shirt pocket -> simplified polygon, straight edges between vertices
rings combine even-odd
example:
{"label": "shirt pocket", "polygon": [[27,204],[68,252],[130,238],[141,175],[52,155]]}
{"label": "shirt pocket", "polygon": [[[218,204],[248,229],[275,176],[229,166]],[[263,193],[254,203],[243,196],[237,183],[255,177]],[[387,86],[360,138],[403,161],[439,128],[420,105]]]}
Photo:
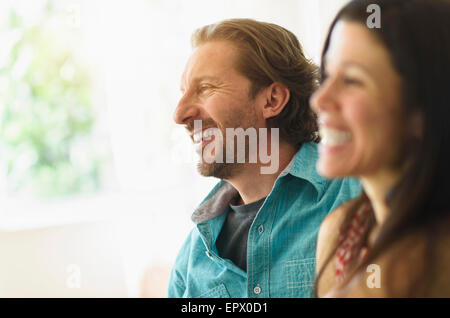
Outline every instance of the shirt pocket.
{"label": "shirt pocket", "polygon": [[287,278],[287,291],[288,297],[297,298],[306,298],[313,297],[313,290],[315,282],[315,258],[306,258],[302,259],[290,260],[285,263],[285,267]]}
{"label": "shirt pocket", "polygon": [[202,295],[195,297],[198,298],[230,298],[230,296],[224,284],[221,284],[211,289],[206,292],[201,294]]}

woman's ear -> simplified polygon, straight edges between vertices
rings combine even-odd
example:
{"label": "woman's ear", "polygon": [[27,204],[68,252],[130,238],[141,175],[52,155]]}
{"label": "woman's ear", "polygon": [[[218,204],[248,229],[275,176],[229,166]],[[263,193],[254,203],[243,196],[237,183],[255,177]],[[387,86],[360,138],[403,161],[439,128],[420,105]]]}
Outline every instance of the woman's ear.
{"label": "woman's ear", "polygon": [[271,118],[276,116],[281,113],[284,108],[289,100],[290,96],[290,92],[288,88],[284,85],[278,82],[275,82],[265,89],[264,91],[266,102],[263,108],[263,115],[265,119]]}

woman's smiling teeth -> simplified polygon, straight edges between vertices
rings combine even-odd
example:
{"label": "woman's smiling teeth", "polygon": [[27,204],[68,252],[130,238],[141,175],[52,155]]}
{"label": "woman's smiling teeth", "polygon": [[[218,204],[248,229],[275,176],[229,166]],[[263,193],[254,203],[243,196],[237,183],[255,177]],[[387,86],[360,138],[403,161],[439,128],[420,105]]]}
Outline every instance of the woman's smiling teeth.
{"label": "woman's smiling teeth", "polygon": [[325,127],[320,127],[319,132],[321,139],[321,144],[322,144],[326,146],[339,146],[344,144],[348,142],[352,139],[352,135],[350,132],[339,130],[329,128]]}

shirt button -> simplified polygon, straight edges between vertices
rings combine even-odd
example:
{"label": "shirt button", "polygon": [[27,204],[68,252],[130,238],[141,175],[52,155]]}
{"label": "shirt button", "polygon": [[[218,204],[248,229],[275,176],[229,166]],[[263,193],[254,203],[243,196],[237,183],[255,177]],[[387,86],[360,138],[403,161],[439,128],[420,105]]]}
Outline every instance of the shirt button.
{"label": "shirt button", "polygon": [[263,233],[264,229],[263,225],[261,225],[258,227],[258,231],[261,235]]}
{"label": "shirt button", "polygon": [[259,295],[261,293],[261,289],[258,285],[254,287],[253,292],[257,295]]}

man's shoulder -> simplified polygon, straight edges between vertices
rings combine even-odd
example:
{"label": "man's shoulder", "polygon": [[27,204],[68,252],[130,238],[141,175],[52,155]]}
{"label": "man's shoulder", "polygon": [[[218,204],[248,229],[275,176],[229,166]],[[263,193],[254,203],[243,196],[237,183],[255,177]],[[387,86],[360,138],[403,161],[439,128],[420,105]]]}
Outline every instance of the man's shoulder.
{"label": "man's shoulder", "polygon": [[296,177],[306,180],[314,186],[318,192],[320,198],[324,195],[333,195],[337,194],[334,192],[348,194],[348,198],[352,198],[358,196],[361,192],[362,187],[357,179],[351,178],[345,178],[329,179],[319,174],[316,168],[317,159],[319,159],[318,144],[314,142],[310,142],[303,144],[295,156],[289,172]]}
{"label": "man's shoulder", "polygon": [[[188,259],[188,254],[192,252],[191,251],[195,244],[197,244],[202,241],[201,240],[201,235],[195,223],[193,227],[194,228],[192,228],[184,242],[182,246],[179,254],[177,260],[177,262],[182,260],[184,258]],[[207,195],[200,203],[197,208],[207,201],[222,187],[225,182],[224,180],[219,180],[209,193]]]}
{"label": "man's shoulder", "polygon": [[194,227],[190,232],[187,237],[179,251],[174,263],[172,271],[172,280],[179,281],[184,281],[192,256],[198,248],[198,246],[201,242],[201,238],[197,227]]}
{"label": "man's shoulder", "polygon": [[328,186],[334,187],[338,188],[340,192],[345,192],[347,193],[353,198],[360,195],[362,191],[362,186],[359,180],[355,178],[351,178],[347,177],[348,178],[331,179],[328,184]]}
{"label": "man's shoulder", "polygon": [[348,196],[348,198],[354,198],[358,196],[362,193],[362,188],[361,183],[358,179],[352,178],[338,178],[334,179],[325,179],[329,181],[325,185],[326,189],[325,194],[331,195],[332,194],[340,194]]}
{"label": "man's shoulder", "polygon": [[197,226],[194,226],[190,231],[185,240],[180,250],[180,254],[178,255],[178,259],[183,258],[188,259],[192,251],[195,247],[195,245],[201,242],[201,237],[199,232]]}

